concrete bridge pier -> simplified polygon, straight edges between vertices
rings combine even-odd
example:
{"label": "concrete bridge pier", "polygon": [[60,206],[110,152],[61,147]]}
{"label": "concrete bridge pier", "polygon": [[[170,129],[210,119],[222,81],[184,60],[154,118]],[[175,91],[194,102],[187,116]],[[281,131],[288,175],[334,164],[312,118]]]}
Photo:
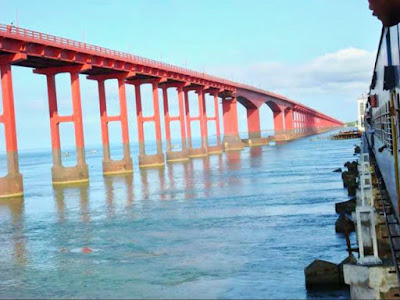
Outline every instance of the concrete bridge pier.
{"label": "concrete bridge pier", "polygon": [[[210,145],[208,140],[207,148],[209,156],[210,155],[215,154],[219,154],[223,153],[223,147],[221,141],[220,129],[219,114],[218,97],[219,89],[207,89],[206,91],[205,89],[203,96],[202,95],[203,100],[203,104],[205,119],[205,126],[208,130],[208,122],[213,121],[215,122],[216,131],[216,135],[217,141],[215,145]],[[214,116],[210,117],[207,115],[206,108],[205,95],[208,93],[213,96],[214,108]]]}
{"label": "concrete bridge pier", "polygon": [[244,145],[240,138],[238,128],[237,98],[230,96],[228,97],[224,97],[222,101],[223,115],[224,129],[224,133],[223,146],[225,151],[243,150]]}
{"label": "concrete bridge pier", "polygon": [[[185,119],[183,89],[183,84],[163,84],[162,87],[163,94],[164,112],[165,130],[167,151],[166,152],[166,158],[167,162],[185,162],[189,161],[189,152],[187,148],[186,135],[185,123]],[[175,87],[178,93],[178,101],[179,115],[172,118],[169,114],[168,88]],[[173,151],[171,141],[171,137],[170,126],[171,122],[179,122],[180,127],[181,141],[181,151]]]}
{"label": "concrete bridge pier", "polygon": [[[159,104],[158,89],[158,84],[161,79],[154,79],[146,80],[136,79],[138,80],[131,81],[135,86],[136,105],[137,113],[138,132],[139,150],[139,167],[141,168],[164,167],[165,165],[164,156],[162,150],[162,139],[161,135],[160,114]],[[153,106],[154,115],[149,117],[144,117],[142,112],[141,85],[149,82],[152,86],[152,90]],[[156,138],[156,154],[151,155],[147,155],[145,150],[144,127],[144,122],[154,122],[155,126]]]}
{"label": "concrete bridge pier", "polygon": [[19,197],[23,195],[23,178],[19,171],[18,153],[16,131],[15,118],[14,101],[12,80],[11,63],[15,56],[13,55],[7,56],[7,59],[0,60],[1,78],[1,85],[2,97],[3,113],[0,117],[0,122],[4,124],[5,139],[7,155],[7,175],[0,178],[0,198]]}
{"label": "concrete bridge pier", "polygon": [[290,141],[291,140],[295,138],[294,129],[294,116],[293,109],[290,107],[288,107],[284,109],[284,116],[285,128],[285,132],[289,137]]}
{"label": "concrete bridge pier", "polygon": [[[98,83],[101,127],[103,150],[103,175],[111,175],[127,173],[133,173],[133,166],[130,152],[129,133],[128,125],[127,106],[125,82],[126,74],[119,74],[88,76],[88,79],[98,80]],[[121,126],[123,149],[123,158],[120,160],[114,160],[111,158],[109,137],[108,124],[110,122],[120,122]],[[117,79],[118,83],[118,89],[120,113],[118,116],[109,116],[107,113],[105,86],[105,81],[110,79]]]}
{"label": "concrete bridge pier", "polygon": [[[205,118],[204,111],[205,113],[203,102],[203,87],[194,86],[184,87],[186,115],[187,139],[188,143],[189,158],[206,157],[208,155],[207,144],[208,144],[207,129],[205,125]],[[193,148],[192,142],[191,123],[194,121],[199,121],[200,123],[201,144],[201,148]],[[198,96],[198,105],[199,115],[196,117],[192,117],[190,113],[189,97],[188,92],[194,90]]]}
{"label": "concrete bridge pier", "polygon": [[[46,75],[47,79],[48,99],[49,104],[50,122],[52,146],[53,158],[52,177],[53,185],[71,184],[78,183],[84,183],[89,181],[88,167],[85,160],[84,134],[83,133],[82,114],[80,90],[79,77],[79,73],[91,68],[90,66],[82,65],[76,66],[56,67],[40,69],[35,69],[33,73]],[[62,163],[62,158],[60,138],[59,124],[63,122],[72,122],[74,126],[77,161],[76,165],[72,167],[64,167]],[[55,75],[60,73],[70,73],[71,80],[72,100],[72,105],[73,113],[69,116],[59,116],[58,112],[56,88],[55,79]]]}

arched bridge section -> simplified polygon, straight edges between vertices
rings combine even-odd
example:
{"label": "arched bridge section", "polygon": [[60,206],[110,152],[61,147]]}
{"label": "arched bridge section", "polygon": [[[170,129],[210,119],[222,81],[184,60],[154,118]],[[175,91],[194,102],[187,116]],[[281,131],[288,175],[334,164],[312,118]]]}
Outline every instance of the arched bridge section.
{"label": "arched bridge section", "polygon": [[[19,172],[12,77],[12,66],[19,66],[33,69],[33,73],[46,77],[48,94],[49,118],[53,156],[52,179],[54,185],[89,181],[89,175],[85,157],[85,146],[83,128],[80,85],[81,75],[86,75],[86,79],[96,81],[98,85],[98,92],[103,150],[103,171],[105,175],[132,172],[133,168],[130,149],[126,85],[134,85],[135,94],[139,149],[139,167],[163,167],[166,162],[186,161],[194,157],[200,157],[232,150],[242,149],[244,145],[239,136],[238,129],[237,102],[243,104],[247,110],[249,134],[249,145],[255,145],[263,142],[260,136],[259,107],[266,103],[274,113],[275,140],[289,140],[324,131],[343,125],[343,123],[308,107],[282,96],[246,85],[187,69],[126,53],[13,26],[0,24],[0,64],[3,113],[0,117],[0,121],[4,126],[7,155],[8,174],[0,180],[0,197],[18,196],[23,194],[23,183],[22,176]],[[64,122],[71,122],[74,127],[77,158],[76,166],[66,168],[62,163],[59,125]],[[71,115],[59,115],[55,74],[66,73],[70,76],[71,99],[73,110]],[[122,159],[117,161],[111,159],[108,128],[110,122],[120,122],[124,155]],[[120,109],[120,114],[116,116],[107,114],[105,80],[117,80]],[[146,154],[144,128],[146,121],[155,124],[155,139],[157,143],[157,154]],[[146,84],[151,86],[152,91],[151,100],[153,104],[154,116],[143,116],[141,86]],[[172,151],[170,122],[178,122],[180,127],[181,150]],[[167,90],[171,88],[177,90],[179,116],[170,116],[169,111]],[[200,122],[201,140],[200,148],[192,148],[192,136],[191,129],[193,121]],[[188,104],[188,92],[196,92],[199,116],[192,116]],[[217,145],[209,146],[207,128],[210,121],[215,122],[217,137]],[[215,115],[211,117],[207,114],[205,102],[206,95],[211,95],[214,102]],[[221,139],[219,118],[219,98],[222,103],[224,135]],[[165,125],[166,154],[162,150],[163,139],[161,129],[162,120]],[[160,90],[165,111],[159,112]]]}

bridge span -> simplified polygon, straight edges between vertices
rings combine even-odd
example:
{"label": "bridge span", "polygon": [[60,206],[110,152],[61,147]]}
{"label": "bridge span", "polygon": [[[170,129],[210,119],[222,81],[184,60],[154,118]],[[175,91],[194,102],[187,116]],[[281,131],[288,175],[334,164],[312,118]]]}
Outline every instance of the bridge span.
{"label": "bridge span", "polygon": [[[3,113],[0,117],[0,121],[4,126],[8,174],[0,180],[0,197],[19,196],[23,194],[23,180],[19,169],[11,65],[33,68],[34,73],[46,76],[47,84],[53,159],[52,176],[53,184],[66,184],[89,181],[89,176],[85,156],[79,74],[85,74],[87,79],[97,81],[98,85],[103,152],[103,171],[105,175],[132,172],[133,169],[129,141],[129,123],[127,109],[126,84],[134,85],[135,93],[139,148],[139,167],[149,167],[164,166],[166,162],[186,161],[192,158],[241,149],[245,146],[238,132],[237,102],[247,108],[248,135],[248,145],[260,145],[266,142],[260,135],[260,106],[266,104],[272,109],[274,122],[275,140],[290,140],[304,136],[321,132],[343,125],[343,123],[304,105],[280,95],[250,86],[153,60],[84,43],[13,26],[0,24],[0,56],[1,82]],[[75,140],[77,155],[77,164],[73,167],[64,167],[62,161],[59,124],[64,122],[72,122],[75,130]],[[58,115],[55,75],[60,73],[69,73],[71,80],[72,104],[73,110],[72,115]],[[120,122],[124,154],[122,160],[111,160],[108,127],[109,122]],[[105,80],[117,80],[119,96],[120,114],[116,116],[107,115],[105,87]],[[157,145],[157,153],[152,155],[145,154],[144,122],[154,122]],[[141,88],[145,83],[151,85],[154,116],[143,116]],[[169,116],[168,96],[167,91],[170,87],[178,90],[179,116]],[[172,150],[170,126],[171,122],[179,122],[182,148],[178,151]],[[162,90],[164,108],[165,136],[167,148],[165,158],[162,148],[161,117],[159,102],[159,89]],[[201,148],[192,147],[192,122],[200,122]],[[190,114],[188,94],[191,90],[196,92],[199,111],[199,115],[195,117]],[[208,121],[216,122],[217,144],[213,146],[208,145]],[[208,94],[213,96],[215,117],[208,117],[204,98]],[[223,122],[223,138],[221,139],[219,116],[219,98],[222,102]]]}

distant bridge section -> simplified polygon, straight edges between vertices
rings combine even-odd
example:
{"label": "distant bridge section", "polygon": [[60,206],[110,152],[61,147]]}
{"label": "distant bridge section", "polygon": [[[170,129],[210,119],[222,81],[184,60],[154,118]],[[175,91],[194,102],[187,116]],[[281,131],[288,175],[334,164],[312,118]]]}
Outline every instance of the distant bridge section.
{"label": "distant bridge section", "polygon": [[[135,94],[139,149],[139,167],[163,167],[166,162],[187,161],[191,158],[241,149],[246,145],[258,146],[269,142],[261,137],[259,107],[264,104],[268,105],[273,113],[275,133],[273,139],[277,141],[287,141],[308,135],[326,131],[345,124],[326,115],[283,96],[250,86],[195,71],[130,54],[13,26],[0,24],[0,60],[3,113],[0,117],[0,122],[4,124],[7,154],[8,174],[0,180],[0,197],[19,196],[23,194],[23,180],[19,171],[11,65],[33,68],[34,73],[46,76],[47,82],[53,161],[52,174],[53,184],[68,184],[76,182],[87,182],[89,178],[85,155],[79,74],[87,74],[87,79],[97,81],[98,85],[103,152],[103,171],[105,175],[132,172],[133,168],[130,150],[126,84],[135,85]],[[77,164],[73,167],[64,167],[62,163],[59,124],[63,122],[70,122],[74,124],[77,155]],[[55,74],[69,73],[71,80],[73,114],[64,116],[58,114]],[[111,159],[108,128],[109,122],[120,122],[124,154],[123,159],[116,161]],[[105,80],[117,80],[119,97],[120,111],[119,116],[111,116],[107,114],[105,87]],[[157,145],[157,154],[146,154],[144,128],[146,122],[154,122]],[[141,88],[145,83],[152,86],[153,117],[143,116]],[[247,117],[249,138],[245,142],[240,138],[238,128],[237,103],[242,104],[247,110]],[[173,117],[169,115],[168,92],[169,87],[177,90],[179,115]],[[181,149],[177,151],[172,149],[170,123],[178,122],[180,126]],[[165,158],[162,147],[161,116],[159,104],[159,90],[161,90],[164,107],[165,138],[167,147]],[[192,145],[192,122],[200,122],[201,147],[195,149]],[[211,147],[208,142],[208,121],[216,122],[217,144]],[[197,94],[198,116],[191,116],[188,95],[192,90]],[[208,117],[204,98],[208,93],[213,96],[215,117]],[[219,98],[222,103],[224,136],[221,140],[219,114]]]}

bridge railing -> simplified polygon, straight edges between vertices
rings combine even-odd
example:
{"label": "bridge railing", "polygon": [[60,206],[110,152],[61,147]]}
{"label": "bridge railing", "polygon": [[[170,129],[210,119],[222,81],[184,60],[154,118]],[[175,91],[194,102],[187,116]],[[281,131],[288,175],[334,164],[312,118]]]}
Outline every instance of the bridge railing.
{"label": "bridge railing", "polygon": [[107,56],[116,59],[120,59],[132,62],[133,63],[139,63],[149,67],[156,67],[165,69],[169,71],[173,71],[192,76],[223,83],[235,87],[237,83],[204,73],[173,65],[150,59],[143,57],[98,46],[64,38],[14,26],[10,25],[0,24],[0,31],[10,36],[26,38],[52,44],[54,45],[67,47],[76,50],[82,50],[91,54]]}
{"label": "bridge railing", "polygon": [[281,95],[258,88],[245,84],[239,83],[204,73],[173,65],[150,59],[143,57],[98,46],[43,33],[10,25],[0,24],[0,33],[5,36],[23,40],[29,40],[33,42],[38,41],[51,46],[59,46],[68,48],[69,50],[78,51],[82,51],[94,55],[100,55],[119,60],[123,60],[135,64],[139,64],[150,67],[159,68],[172,72],[175,72],[224,84],[230,86],[234,89],[239,88],[270,96],[290,103],[291,105],[295,105],[311,112],[313,112],[326,117],[331,120],[333,119],[310,108]]}

